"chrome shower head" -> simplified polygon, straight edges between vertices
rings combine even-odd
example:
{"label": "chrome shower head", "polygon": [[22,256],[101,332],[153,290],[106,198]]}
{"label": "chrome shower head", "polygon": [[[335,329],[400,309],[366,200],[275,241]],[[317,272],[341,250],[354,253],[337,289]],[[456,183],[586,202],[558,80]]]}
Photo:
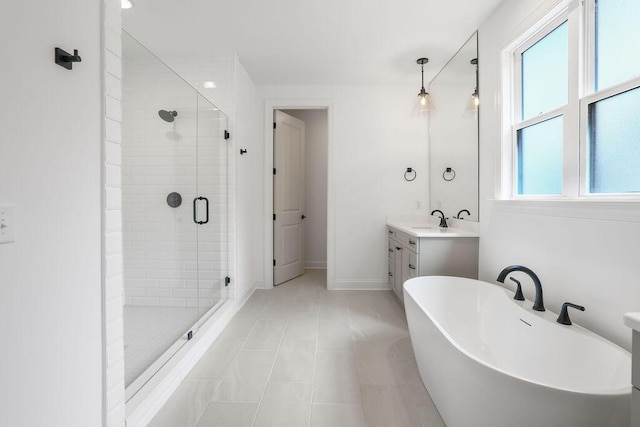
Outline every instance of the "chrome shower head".
{"label": "chrome shower head", "polygon": [[161,110],[158,113],[161,119],[167,122],[173,122],[175,118],[178,114],[177,111],[173,111]]}

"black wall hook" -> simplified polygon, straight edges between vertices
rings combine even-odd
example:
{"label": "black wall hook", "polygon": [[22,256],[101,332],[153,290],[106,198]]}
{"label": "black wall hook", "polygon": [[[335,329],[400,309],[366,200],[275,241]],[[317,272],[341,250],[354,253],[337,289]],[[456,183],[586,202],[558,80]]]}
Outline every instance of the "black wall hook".
{"label": "black wall hook", "polygon": [[72,66],[74,62],[81,62],[81,58],[78,54],[78,50],[74,48],[74,54],[72,55],[65,51],[57,47],[55,49],[55,63],[69,70],[72,70]]}
{"label": "black wall hook", "polygon": [[242,155],[247,153],[247,150],[245,149],[240,149],[240,154]]}

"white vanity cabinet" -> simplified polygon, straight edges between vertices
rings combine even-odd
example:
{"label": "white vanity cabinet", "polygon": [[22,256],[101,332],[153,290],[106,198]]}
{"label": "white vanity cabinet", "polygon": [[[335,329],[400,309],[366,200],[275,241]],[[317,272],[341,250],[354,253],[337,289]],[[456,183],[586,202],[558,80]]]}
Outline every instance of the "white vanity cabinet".
{"label": "white vanity cabinet", "polygon": [[387,226],[388,242],[389,284],[399,298],[403,301],[403,283],[408,279],[419,276],[436,275],[457,276],[477,279],[478,269],[478,237],[464,237],[441,232],[437,229],[429,233],[420,233],[428,236],[420,236],[416,233],[411,234],[392,226]]}

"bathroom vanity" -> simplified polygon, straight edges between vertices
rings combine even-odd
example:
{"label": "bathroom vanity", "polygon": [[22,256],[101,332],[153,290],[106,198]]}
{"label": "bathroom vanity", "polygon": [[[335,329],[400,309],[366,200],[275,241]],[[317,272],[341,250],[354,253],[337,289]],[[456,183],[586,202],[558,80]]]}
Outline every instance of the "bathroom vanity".
{"label": "bathroom vanity", "polygon": [[473,229],[477,224],[470,224],[464,228],[455,227],[441,228],[434,224],[430,220],[406,220],[389,218],[387,222],[388,244],[388,270],[390,286],[401,301],[403,300],[403,291],[402,286],[405,281],[414,277],[432,275],[456,276],[476,279],[478,275],[478,231]]}
{"label": "bathroom vanity", "polygon": [[632,386],[631,423],[631,427],[640,427],[640,312],[638,313],[628,313],[624,315],[624,321],[625,325],[633,329],[632,344]]}

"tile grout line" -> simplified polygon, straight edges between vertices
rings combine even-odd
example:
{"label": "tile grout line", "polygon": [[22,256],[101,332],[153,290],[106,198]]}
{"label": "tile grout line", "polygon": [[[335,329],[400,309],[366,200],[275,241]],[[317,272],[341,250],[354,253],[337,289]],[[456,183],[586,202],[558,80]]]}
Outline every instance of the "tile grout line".
{"label": "tile grout line", "polygon": [[[214,397],[217,391],[220,387],[229,374],[232,366],[237,359],[238,355],[248,339],[251,332],[255,326],[255,323],[257,323],[257,318],[253,326],[249,331],[242,344],[229,364],[227,368],[225,373],[217,386],[216,386],[211,398],[207,404],[207,405],[195,422],[194,427],[196,427],[201,420],[207,409],[214,401]],[[219,336],[207,350],[207,352],[211,349],[213,345],[219,338]]]}
{"label": "tile grout line", "polygon": [[320,317],[319,306],[318,308],[318,321],[315,347],[314,360],[314,365],[312,383],[312,389],[310,406],[309,417],[309,426],[311,426],[312,420],[313,409],[314,401],[317,369],[317,362],[319,343],[319,335]]}
{"label": "tile grout line", "polygon": [[262,394],[259,400],[251,425],[254,426],[257,420],[257,417],[263,402],[264,397],[269,383],[274,370],[275,366],[284,338],[291,316],[291,312],[289,312],[286,321],[278,346],[275,353],[274,359],[265,384],[263,388]]}

